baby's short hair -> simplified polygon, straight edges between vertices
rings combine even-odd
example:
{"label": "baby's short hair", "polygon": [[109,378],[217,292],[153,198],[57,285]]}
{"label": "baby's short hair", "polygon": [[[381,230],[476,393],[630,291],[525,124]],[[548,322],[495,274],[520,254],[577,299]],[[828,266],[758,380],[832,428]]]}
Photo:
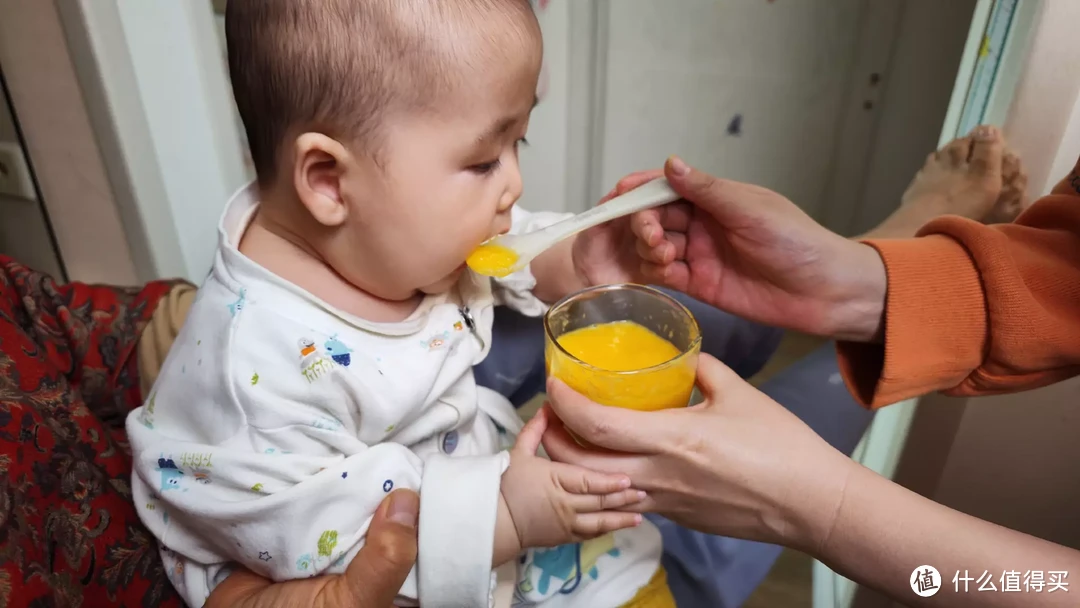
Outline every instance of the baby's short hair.
{"label": "baby's short hair", "polygon": [[[278,152],[288,136],[301,130],[320,132],[337,139],[359,141],[373,157],[378,145],[378,126],[390,108],[404,111],[432,106],[439,94],[452,90],[457,73],[452,41],[454,28],[495,26],[514,29],[521,37],[539,34],[529,0],[227,0],[225,21],[231,83],[260,183],[266,186],[275,179]],[[492,10],[507,16],[528,18],[492,19]]]}

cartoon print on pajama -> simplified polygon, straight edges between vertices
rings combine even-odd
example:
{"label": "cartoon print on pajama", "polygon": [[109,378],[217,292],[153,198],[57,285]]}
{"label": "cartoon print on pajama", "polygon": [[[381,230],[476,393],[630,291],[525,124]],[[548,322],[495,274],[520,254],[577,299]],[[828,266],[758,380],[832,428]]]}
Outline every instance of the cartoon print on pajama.
{"label": "cartoon print on pajama", "polygon": [[[529,600],[526,595],[535,591],[542,595],[547,595],[553,580],[562,581],[558,594],[570,594],[579,586],[582,576],[587,575],[593,580],[598,580],[600,573],[596,563],[602,555],[617,557],[621,554],[615,546],[615,537],[611,533],[601,537],[580,543],[563,545],[549,549],[536,550],[533,554],[532,563],[527,565],[524,575],[515,590],[516,605],[528,605]],[[534,587],[534,570],[540,571]]]}
{"label": "cartoon print on pajama", "polygon": [[312,553],[305,553],[298,557],[295,564],[297,570],[301,572],[310,572],[312,576],[319,571],[322,563],[326,561],[326,566],[333,566],[340,563],[345,554],[341,553],[335,557],[334,551],[338,543],[338,532],[334,530],[325,530],[321,534],[316,544],[316,552]]}
{"label": "cartoon print on pajama", "polygon": [[427,350],[431,351],[438,350],[446,345],[450,337],[450,332],[446,331],[432,335],[430,338],[421,341],[421,345]]}
{"label": "cartoon print on pajama", "polygon": [[351,362],[351,354],[353,350],[339,340],[336,334],[327,339],[324,345],[325,350],[330,354],[333,361],[338,364],[344,367],[348,367]]}
{"label": "cartoon print on pajama", "polygon": [[161,474],[160,491],[164,492],[167,491],[180,490],[181,483],[184,474],[177,466],[171,458],[160,457],[158,460],[158,469]]}
{"label": "cartoon print on pajama", "polygon": [[242,311],[246,304],[246,289],[241,288],[239,292],[239,296],[236,301],[228,304],[228,309],[232,317],[234,318]]}
{"label": "cartoon print on pajama", "polygon": [[335,364],[333,359],[328,358],[321,354],[312,339],[303,336],[298,342],[300,357],[300,369],[301,373],[310,384],[329,373],[333,368]]}

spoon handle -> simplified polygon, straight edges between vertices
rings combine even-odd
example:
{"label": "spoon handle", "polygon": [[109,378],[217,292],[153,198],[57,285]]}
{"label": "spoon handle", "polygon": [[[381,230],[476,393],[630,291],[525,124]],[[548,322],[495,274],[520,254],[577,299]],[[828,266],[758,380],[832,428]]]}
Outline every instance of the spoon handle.
{"label": "spoon handle", "polygon": [[561,240],[577,233],[620,217],[676,201],[681,197],[671,187],[665,178],[658,178],[610,200],[587,211],[557,223],[542,231],[546,239]]}

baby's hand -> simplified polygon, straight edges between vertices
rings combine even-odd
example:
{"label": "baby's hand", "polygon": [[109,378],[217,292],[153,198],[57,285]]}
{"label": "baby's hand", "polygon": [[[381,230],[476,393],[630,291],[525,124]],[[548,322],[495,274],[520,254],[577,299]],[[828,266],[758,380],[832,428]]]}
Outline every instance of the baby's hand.
{"label": "baby's hand", "polygon": [[590,539],[615,530],[637,526],[641,521],[641,515],[613,510],[638,502],[645,497],[645,493],[629,489],[630,480],[627,476],[600,473],[577,466],[554,462],[536,455],[542,437],[547,427],[550,410],[544,407],[523,429],[511,453],[511,463],[501,480],[501,498],[513,523],[520,549],[535,547],[549,547]]}

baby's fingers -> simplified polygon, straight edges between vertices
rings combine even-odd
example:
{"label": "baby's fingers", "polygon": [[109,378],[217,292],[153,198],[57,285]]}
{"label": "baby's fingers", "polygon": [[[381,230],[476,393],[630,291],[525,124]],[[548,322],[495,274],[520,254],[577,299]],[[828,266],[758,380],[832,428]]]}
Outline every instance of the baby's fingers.
{"label": "baby's fingers", "polygon": [[552,463],[557,483],[562,489],[572,494],[606,495],[628,489],[632,483],[628,475],[603,473],[568,464]]}
{"label": "baby's fingers", "polygon": [[579,514],[575,519],[571,527],[573,534],[583,539],[591,539],[620,529],[636,527],[641,524],[642,518],[641,514],[612,511],[604,511],[602,512]]}
{"label": "baby's fingers", "polygon": [[646,493],[639,490],[628,489],[604,495],[588,494],[576,494],[568,497],[568,503],[578,514],[618,509],[638,503],[646,498]]}

